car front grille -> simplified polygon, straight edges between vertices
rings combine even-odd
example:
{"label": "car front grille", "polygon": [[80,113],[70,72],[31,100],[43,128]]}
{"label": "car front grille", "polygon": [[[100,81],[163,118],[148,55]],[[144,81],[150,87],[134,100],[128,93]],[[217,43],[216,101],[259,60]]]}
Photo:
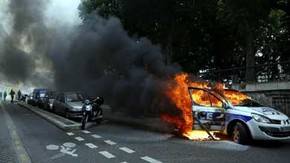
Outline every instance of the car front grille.
{"label": "car front grille", "polygon": [[273,119],[270,120],[272,124],[281,124],[281,121],[279,120],[271,120]]}
{"label": "car front grille", "polygon": [[259,126],[260,130],[267,134],[268,135],[274,137],[289,137],[290,135],[290,131],[281,131],[281,130],[280,128],[272,127],[265,127]]}

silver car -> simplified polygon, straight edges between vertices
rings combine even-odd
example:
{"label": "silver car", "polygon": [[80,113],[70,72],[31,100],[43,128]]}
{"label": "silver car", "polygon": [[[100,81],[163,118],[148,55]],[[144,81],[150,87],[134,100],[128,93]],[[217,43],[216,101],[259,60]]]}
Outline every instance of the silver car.
{"label": "silver car", "polygon": [[81,93],[75,92],[66,92],[64,93],[59,93],[56,98],[53,102],[53,112],[60,114],[68,118],[81,118],[82,116],[82,109],[84,97]]}

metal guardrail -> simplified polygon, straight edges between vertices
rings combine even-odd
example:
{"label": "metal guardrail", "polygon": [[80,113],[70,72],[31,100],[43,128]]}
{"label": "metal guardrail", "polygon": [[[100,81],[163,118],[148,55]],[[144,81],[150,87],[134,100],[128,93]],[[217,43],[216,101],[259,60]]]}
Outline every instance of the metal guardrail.
{"label": "metal guardrail", "polygon": [[[260,64],[250,67],[242,66],[244,67],[234,67],[223,69],[208,69],[200,71],[197,75],[202,78],[206,80],[211,80],[228,82],[233,83],[264,83],[276,81],[290,81],[290,61],[283,61],[285,62],[274,63]],[[255,77],[256,78],[248,82],[246,79],[246,71],[254,71]]]}

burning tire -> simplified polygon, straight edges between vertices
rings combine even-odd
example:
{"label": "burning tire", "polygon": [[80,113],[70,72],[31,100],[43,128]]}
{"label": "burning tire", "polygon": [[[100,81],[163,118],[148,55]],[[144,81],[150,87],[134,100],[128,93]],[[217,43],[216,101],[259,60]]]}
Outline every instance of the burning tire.
{"label": "burning tire", "polygon": [[250,142],[251,138],[250,133],[249,133],[247,128],[246,127],[246,126],[239,122],[237,122],[234,126],[231,133],[231,137],[233,141],[239,144],[248,144]]}

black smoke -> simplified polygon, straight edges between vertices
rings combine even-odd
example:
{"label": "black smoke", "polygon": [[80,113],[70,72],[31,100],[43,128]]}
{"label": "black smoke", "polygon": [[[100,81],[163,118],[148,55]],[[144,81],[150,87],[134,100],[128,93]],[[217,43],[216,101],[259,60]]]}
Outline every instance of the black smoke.
{"label": "black smoke", "polygon": [[[99,95],[104,96],[106,103],[112,106],[114,110],[124,111],[136,115],[153,114],[159,112],[158,105],[163,104],[168,107],[164,93],[166,88],[167,80],[172,78],[173,75],[180,71],[178,65],[166,65],[160,47],[152,44],[151,41],[145,38],[131,38],[124,29],[119,19],[112,17],[106,19],[101,17],[95,12],[80,25],[76,27],[61,26],[49,28],[46,27],[44,21],[44,12],[48,4],[47,0],[10,0],[9,9],[13,17],[13,28],[11,34],[5,37],[5,43],[0,52],[0,70],[6,77],[10,81],[37,83],[43,87],[49,86],[49,82],[53,77],[54,86],[57,91],[80,91],[85,93],[90,96],[95,96]],[[47,67],[46,63],[52,66],[47,68],[53,76],[35,73],[39,63],[43,63],[43,67]],[[23,38],[25,46],[30,47],[29,52],[23,50]]]}
{"label": "black smoke", "polygon": [[[12,18],[12,28],[10,34],[2,34],[1,40],[2,44],[0,48],[0,73],[4,74],[7,81],[16,83],[21,82],[26,82],[32,76],[37,78],[34,73],[35,67],[35,61],[43,59],[45,49],[49,40],[47,36],[48,32],[44,24],[44,12],[47,5],[47,0],[9,0],[8,11]],[[6,33],[1,29],[1,33]]]}
{"label": "black smoke", "polygon": [[67,54],[60,61],[60,56],[55,61],[55,80],[57,87],[62,90],[80,90],[92,95],[101,95],[105,97],[106,101],[116,109],[129,111],[134,114],[143,114],[148,112],[152,113],[156,109],[154,105],[159,103],[163,99],[165,82],[168,78],[172,78],[172,75],[179,71],[178,66],[169,65],[165,65],[163,56],[160,47],[153,45],[147,38],[132,39],[123,28],[119,19],[115,18],[106,19],[93,15],[88,20],[75,31],[76,35],[72,40]]}

